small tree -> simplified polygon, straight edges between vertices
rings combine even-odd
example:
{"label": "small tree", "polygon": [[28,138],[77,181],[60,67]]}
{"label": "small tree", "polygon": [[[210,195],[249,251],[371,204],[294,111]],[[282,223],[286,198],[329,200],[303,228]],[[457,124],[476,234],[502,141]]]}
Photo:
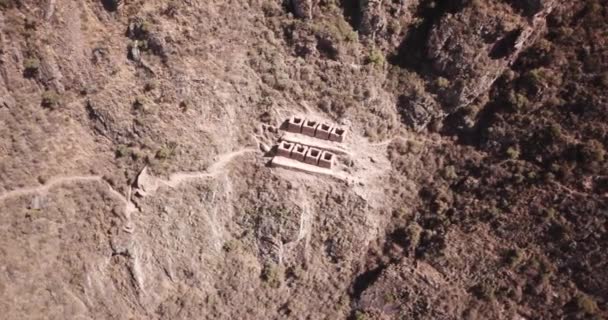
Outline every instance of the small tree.
{"label": "small tree", "polygon": [[40,65],[40,61],[38,58],[34,57],[30,57],[30,58],[25,59],[23,64],[24,68],[24,76],[30,78],[28,77],[33,77],[37,75],[39,71]]}
{"label": "small tree", "polygon": [[41,105],[46,108],[48,108],[54,110],[58,108],[60,103],[60,98],[57,92],[53,90],[48,90],[43,93],[42,98]]}

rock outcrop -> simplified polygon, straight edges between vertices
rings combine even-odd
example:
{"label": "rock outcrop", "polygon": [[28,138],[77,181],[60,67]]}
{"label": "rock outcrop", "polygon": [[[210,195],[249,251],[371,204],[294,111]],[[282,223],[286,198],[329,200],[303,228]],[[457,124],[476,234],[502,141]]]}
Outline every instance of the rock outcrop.
{"label": "rock outcrop", "polygon": [[361,14],[361,19],[360,23],[359,30],[362,35],[369,35],[374,36],[378,32],[384,29],[386,25],[386,18],[382,9],[383,0],[360,0]]}
{"label": "rock outcrop", "polygon": [[[496,80],[517,58],[522,50],[532,43],[544,30],[546,18],[555,5],[554,1],[543,1],[536,5],[495,4],[487,7],[472,5],[454,13],[447,13],[430,29],[423,57],[429,65],[430,77],[443,77],[449,81],[437,94],[437,103],[419,103],[419,99],[410,99],[402,111],[411,126],[418,130],[424,127],[435,117],[452,113],[463,107],[467,106],[480,96],[487,92]],[[530,12],[536,12],[531,16],[526,16]]]}
{"label": "rock outcrop", "polygon": [[442,18],[437,26],[432,29],[427,44],[427,57],[432,61],[432,65],[436,73],[450,80],[450,90],[441,97],[446,112],[450,113],[469,104],[479,96],[488,91],[490,87],[509,65],[515,61],[522,49],[535,40],[536,35],[540,34],[544,27],[546,17],[553,8],[553,1],[545,1],[542,6],[542,10],[536,13],[532,19],[527,19],[513,12],[513,8],[505,4],[492,9],[475,7],[464,10],[454,15],[449,14]]}
{"label": "rock outcrop", "polygon": [[434,119],[443,117],[445,114],[437,103],[430,95],[423,93],[414,91],[400,97],[398,103],[398,109],[405,123],[417,131],[424,129],[426,125]]}
{"label": "rock outcrop", "polygon": [[312,17],[313,0],[291,0],[291,4],[295,15],[300,18],[307,19],[311,19]]}
{"label": "rock outcrop", "polygon": [[[423,262],[415,262],[410,259],[403,262],[389,267],[382,271],[377,281],[364,291],[359,302],[359,307],[369,315],[379,315],[386,314],[407,316],[403,318],[436,319],[456,319],[461,317],[467,303],[467,293],[462,289],[447,281],[441,273],[430,265]],[[434,307],[426,309],[419,308],[420,305],[431,305]]]}

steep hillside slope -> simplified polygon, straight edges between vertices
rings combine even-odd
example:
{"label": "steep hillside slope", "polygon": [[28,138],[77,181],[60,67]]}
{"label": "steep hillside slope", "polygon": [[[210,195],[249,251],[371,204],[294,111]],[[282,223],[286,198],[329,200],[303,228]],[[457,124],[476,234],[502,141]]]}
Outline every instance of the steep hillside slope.
{"label": "steep hillside slope", "polygon": [[[606,163],[608,68],[607,2],[602,0],[578,1],[378,1],[294,0],[286,1],[0,0],[0,307],[6,319],[286,319],[579,319],[608,317],[607,283],[608,167]],[[284,120],[295,113],[315,116],[348,128],[347,151],[336,164],[339,174],[319,175],[268,166]]]}

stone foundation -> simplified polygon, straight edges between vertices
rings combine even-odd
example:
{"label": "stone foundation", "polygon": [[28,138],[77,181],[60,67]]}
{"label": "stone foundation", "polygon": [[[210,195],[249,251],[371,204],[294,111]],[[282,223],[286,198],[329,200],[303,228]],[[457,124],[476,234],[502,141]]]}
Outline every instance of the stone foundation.
{"label": "stone foundation", "polygon": [[291,158],[299,161],[304,162],[305,160],[306,155],[309,148],[308,146],[304,146],[299,144],[296,144],[293,149],[291,154]]}
{"label": "stone foundation", "polygon": [[315,137],[320,139],[329,140],[330,136],[330,133],[332,129],[333,128],[329,125],[324,123],[322,123],[318,125],[315,132]]}
{"label": "stone foundation", "polygon": [[332,168],[335,156],[333,153],[327,151],[323,151],[320,158],[319,159],[318,165],[321,167],[327,168],[331,169]]}
{"label": "stone foundation", "polygon": [[295,144],[285,141],[281,141],[278,146],[277,153],[278,156],[288,157],[287,158],[291,157],[291,153],[293,149]]}
{"label": "stone foundation", "polygon": [[332,141],[339,142],[343,142],[345,138],[346,134],[346,130],[342,128],[337,127],[333,127],[335,128],[332,128],[330,133],[329,136],[329,140]]}
{"label": "stone foundation", "polygon": [[287,131],[295,133],[301,133],[302,131],[302,127],[305,120],[301,117],[297,117],[293,116],[288,120],[287,125]]}
{"label": "stone foundation", "polygon": [[319,149],[312,147],[311,146],[308,150],[307,154],[306,152],[305,163],[307,163],[313,165],[318,165],[319,159],[321,155],[322,151]]}
{"label": "stone foundation", "polygon": [[318,125],[318,121],[317,123],[316,121],[307,119],[304,123],[302,129],[302,134],[313,137],[315,136],[315,132]]}
{"label": "stone foundation", "polygon": [[[326,169],[332,169],[335,164],[337,153],[341,154],[342,146],[333,142],[342,143],[345,139],[346,133],[346,129],[325,122],[321,122],[303,117],[299,116],[292,116],[286,121],[286,125],[283,127],[288,133],[284,134],[282,140],[277,147],[276,155],[280,157],[276,161],[291,161],[295,164],[297,163],[292,161],[300,162]],[[279,160],[285,158],[290,160]],[[316,139],[307,138],[311,137]]]}

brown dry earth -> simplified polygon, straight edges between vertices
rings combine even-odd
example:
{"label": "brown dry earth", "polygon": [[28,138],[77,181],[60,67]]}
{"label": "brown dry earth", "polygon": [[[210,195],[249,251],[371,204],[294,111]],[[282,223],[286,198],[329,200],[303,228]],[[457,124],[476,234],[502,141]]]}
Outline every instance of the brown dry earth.
{"label": "brown dry earth", "polygon": [[[606,1],[426,1],[284,1],[0,0],[0,313],[3,319],[598,319],[608,317],[608,213],[608,170],[605,159],[608,76]],[[350,133],[331,175],[269,166],[283,121],[293,114],[304,114],[345,126]]]}

